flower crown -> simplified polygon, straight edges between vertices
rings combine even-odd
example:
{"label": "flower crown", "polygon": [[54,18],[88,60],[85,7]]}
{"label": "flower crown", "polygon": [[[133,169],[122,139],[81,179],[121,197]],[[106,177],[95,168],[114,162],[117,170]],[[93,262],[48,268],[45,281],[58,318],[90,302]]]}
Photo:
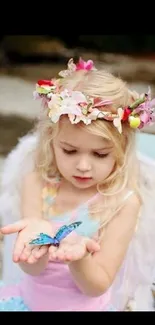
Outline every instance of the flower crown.
{"label": "flower crown", "polygon": [[[112,106],[113,102],[109,100],[103,100],[99,98],[90,97],[79,91],[75,91],[67,89],[62,90],[60,82],[60,77],[59,79],[43,80],[39,80],[36,85],[36,89],[34,93],[34,99],[40,98],[42,99],[45,107],[48,108],[48,115],[50,119],[53,123],[57,123],[62,115],[68,115],[69,120],[72,124],[76,124],[81,121],[87,125],[91,123],[93,120],[102,119],[113,122],[113,125],[117,128],[120,133],[122,133],[122,122],[128,122],[131,128],[136,128],[140,129],[147,125],[155,122],[155,99],[151,100],[151,91],[149,87],[148,91],[149,92],[143,95],[129,106],[123,107],[118,108],[115,114],[110,111],[110,107],[107,111],[107,106]],[[69,60],[67,70],[59,71],[59,76],[63,78],[70,76],[75,72],[79,70],[85,70],[87,71],[96,70],[96,69],[92,60],[85,61],[80,58],[79,62],[75,64],[72,59]]]}

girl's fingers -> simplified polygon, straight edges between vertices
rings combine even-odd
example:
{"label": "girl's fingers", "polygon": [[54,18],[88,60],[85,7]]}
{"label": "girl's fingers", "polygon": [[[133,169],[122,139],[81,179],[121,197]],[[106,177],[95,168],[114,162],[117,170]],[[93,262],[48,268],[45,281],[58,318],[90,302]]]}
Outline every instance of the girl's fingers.
{"label": "girl's fingers", "polygon": [[23,261],[27,261],[27,260],[31,254],[32,252],[32,247],[28,245],[26,245],[23,250],[20,256],[20,260]]}
{"label": "girl's fingers", "polygon": [[98,252],[100,249],[100,245],[96,242],[95,241],[90,239],[90,240],[87,241],[86,244],[87,251],[91,253],[92,252],[93,253],[94,252]]}
{"label": "girl's fingers", "polygon": [[87,251],[88,253],[93,253],[99,251],[100,249],[100,245],[95,241],[91,239],[88,239],[84,238],[84,240],[79,243],[77,243],[70,245],[66,243],[61,243],[60,247],[58,247],[50,246],[49,250],[50,260],[55,259],[62,261],[75,261],[84,257]]}
{"label": "girl's fingers", "polygon": [[49,260],[52,260],[54,258],[55,260],[56,252],[58,249],[58,248],[54,246],[50,246],[49,249]]}
{"label": "girl's fingers", "polygon": [[18,262],[21,255],[24,249],[24,245],[23,240],[19,237],[21,236],[18,236],[15,243],[14,247],[13,256],[13,260],[14,262]]}
{"label": "girl's fingers", "polygon": [[28,264],[33,264],[37,262],[37,260],[33,255],[32,253],[28,258],[27,261]]}
{"label": "girl's fingers", "polygon": [[70,253],[66,253],[65,258],[65,259],[67,262],[72,261],[76,260],[75,259],[75,256],[72,256],[74,255]]}
{"label": "girl's fingers", "polygon": [[26,227],[27,223],[27,221],[23,219],[13,224],[10,224],[2,228],[1,229],[2,234],[6,235],[7,234],[12,234],[18,232],[22,230]]}
{"label": "girl's fingers", "polygon": [[48,246],[38,246],[40,247],[35,247],[32,251],[33,256],[37,259],[38,259],[45,255],[47,252],[49,248]]}
{"label": "girl's fingers", "polygon": [[61,249],[59,250],[58,250],[56,255],[57,259],[61,260],[59,261],[64,261],[65,259],[65,253],[66,255],[65,250]]}
{"label": "girl's fingers", "polygon": [[49,253],[51,254],[57,251],[59,248],[51,245],[49,248]]}

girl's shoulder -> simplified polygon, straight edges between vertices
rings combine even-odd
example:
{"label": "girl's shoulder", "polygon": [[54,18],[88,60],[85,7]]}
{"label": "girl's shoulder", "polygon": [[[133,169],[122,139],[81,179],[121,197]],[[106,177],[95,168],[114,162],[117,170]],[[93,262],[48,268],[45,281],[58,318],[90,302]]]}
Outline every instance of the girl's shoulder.
{"label": "girl's shoulder", "polygon": [[[136,212],[137,210],[137,215],[138,217],[140,210],[142,201],[141,203],[141,201],[140,194],[135,191],[136,190],[128,189],[128,188],[124,190],[121,196],[120,203],[118,205],[118,213],[132,214],[130,213],[135,214],[136,217]],[[134,211],[135,213],[133,213]],[[118,201],[119,203],[119,200]]]}
{"label": "girl's shoulder", "polygon": [[122,200],[125,204],[126,205],[130,206],[129,205],[131,204],[136,206],[140,206],[141,204],[141,200],[140,193],[137,192],[137,191],[130,189],[126,188],[128,189],[124,189],[126,190],[124,191]]}
{"label": "girl's shoulder", "polygon": [[133,190],[125,189],[122,193],[115,198],[116,205],[113,214],[114,217],[111,220],[108,225],[109,228],[118,228],[118,232],[121,224],[121,228],[123,232],[123,228],[126,229],[133,229],[133,232],[137,227],[137,226],[141,212],[141,202],[138,194]]}
{"label": "girl's shoulder", "polygon": [[39,175],[37,171],[34,170],[30,172],[25,175],[24,176],[22,182],[22,188],[28,189],[28,190],[33,192],[33,194],[37,191],[38,191],[39,188],[41,191],[44,185],[44,182],[40,175]]}
{"label": "girl's shoulder", "polygon": [[113,211],[114,215],[116,215],[120,213],[124,210],[128,210],[128,208],[130,212],[131,208],[133,209],[140,208],[141,204],[141,198],[139,193],[133,189],[128,188],[126,188],[121,191],[122,192],[118,192],[113,195],[107,197],[107,202],[106,204],[109,209],[111,206],[111,211]]}
{"label": "girl's shoulder", "polygon": [[25,175],[24,174],[23,180],[23,184],[31,189],[31,188],[35,187],[39,187],[43,192],[45,190],[51,192],[58,188],[59,187],[60,181],[58,177],[54,177],[48,180],[43,179],[43,178],[38,172],[38,171],[34,169],[34,170],[30,172]]}

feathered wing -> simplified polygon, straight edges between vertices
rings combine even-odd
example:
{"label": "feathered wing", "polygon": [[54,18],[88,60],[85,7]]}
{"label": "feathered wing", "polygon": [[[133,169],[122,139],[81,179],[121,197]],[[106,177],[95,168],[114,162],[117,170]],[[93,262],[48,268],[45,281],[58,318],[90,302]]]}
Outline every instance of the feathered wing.
{"label": "feathered wing", "polygon": [[143,205],[139,222],[133,243],[133,258],[132,262],[138,271],[135,274],[134,279],[138,281],[138,286],[135,295],[136,306],[135,309],[138,310],[153,310],[153,298],[151,294],[151,290],[152,284],[155,279],[155,250],[154,252],[155,244],[155,160],[146,157],[139,153],[138,156],[140,164],[141,188],[142,197],[143,201]]}
{"label": "feathered wing", "polygon": [[[36,147],[37,141],[37,137],[36,133],[31,135],[27,135],[19,140],[19,142],[16,147],[12,150],[5,160],[4,167],[2,172],[1,181],[0,204],[0,214],[1,222],[2,226],[11,223],[18,221],[21,217],[20,212],[20,191],[22,179],[25,174],[33,170],[34,166],[34,151]],[[16,236],[16,233],[8,236],[4,236],[3,255],[3,261],[2,280],[6,283],[10,283],[18,281],[22,274],[21,270],[17,264],[13,263],[12,258],[12,253]]]}
{"label": "feathered wing", "polygon": [[153,310],[153,298],[151,290],[153,281],[155,280],[155,161],[152,160],[138,153],[138,157],[140,165],[140,175],[141,191],[143,200],[143,204],[136,231],[130,245],[124,261],[115,279],[111,289],[111,292],[113,303],[117,308],[122,310],[125,306],[130,309],[130,308],[134,311]]}

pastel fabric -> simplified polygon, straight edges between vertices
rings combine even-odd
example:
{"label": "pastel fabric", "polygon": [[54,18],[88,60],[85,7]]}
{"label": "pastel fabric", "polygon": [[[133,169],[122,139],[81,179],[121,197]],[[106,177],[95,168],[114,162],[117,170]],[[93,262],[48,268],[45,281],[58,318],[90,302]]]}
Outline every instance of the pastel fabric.
{"label": "pastel fabric", "polygon": [[[154,252],[155,240],[154,232],[155,226],[155,202],[154,198],[155,184],[155,165],[153,161],[146,159],[139,153],[137,153],[141,169],[141,186],[144,202],[139,219],[139,223],[129,247],[122,265],[112,285],[107,292],[99,297],[89,297],[83,294],[75,284],[71,276],[67,265],[56,262],[50,262],[44,272],[38,276],[32,276],[24,274],[17,265],[12,262],[12,253],[15,235],[5,236],[4,241],[3,270],[3,284],[0,288],[0,310],[9,311],[49,311],[117,311],[126,310],[127,306],[132,302],[132,310],[153,310],[153,298],[151,292],[151,287],[153,279],[155,262],[155,256]],[[2,217],[3,225],[14,222],[20,219],[20,189],[22,178],[27,172],[32,170],[34,165],[34,152],[37,142],[37,134],[31,134],[21,139],[17,147],[11,152],[6,161],[4,170],[2,176],[2,184],[3,190],[0,197],[0,213]],[[97,231],[100,225],[97,221],[93,221],[89,217],[88,208],[90,203],[86,201],[86,204],[82,205],[75,211],[50,219],[55,223],[55,227],[58,228],[63,224],[72,220],[83,221],[82,225],[78,229],[79,234],[92,237]],[[44,198],[47,208],[45,212],[49,213],[48,205],[52,203],[53,196],[48,191]],[[125,200],[132,194],[130,191],[124,199]]]}

